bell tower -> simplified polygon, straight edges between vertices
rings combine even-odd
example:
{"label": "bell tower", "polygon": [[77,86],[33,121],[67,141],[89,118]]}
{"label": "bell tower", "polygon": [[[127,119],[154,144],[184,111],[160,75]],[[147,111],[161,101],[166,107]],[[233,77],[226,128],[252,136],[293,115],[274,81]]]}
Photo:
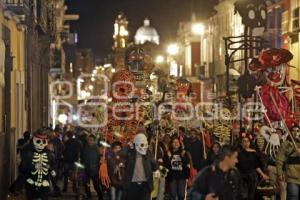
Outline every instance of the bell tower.
{"label": "bell tower", "polygon": [[129,32],[128,31],[127,26],[128,28],[128,23],[127,19],[123,13],[119,13],[117,17],[114,24],[114,33],[113,37],[114,43],[112,48],[114,52],[114,65],[117,70],[125,67],[124,59],[125,57],[125,51],[128,45]]}
{"label": "bell tower", "polygon": [[127,28],[128,26],[128,22],[126,18],[123,13],[119,13],[115,21],[114,28],[114,36],[113,34],[114,44],[113,49],[120,48],[126,48],[127,46],[128,40],[128,36],[129,36]]}

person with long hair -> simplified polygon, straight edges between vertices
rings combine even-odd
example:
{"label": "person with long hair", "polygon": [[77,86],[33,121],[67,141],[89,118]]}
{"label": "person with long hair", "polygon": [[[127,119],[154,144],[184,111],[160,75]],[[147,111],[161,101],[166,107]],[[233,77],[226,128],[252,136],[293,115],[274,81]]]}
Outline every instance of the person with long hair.
{"label": "person with long hair", "polygon": [[212,147],[208,153],[208,156],[206,161],[206,165],[210,165],[217,161],[219,159],[219,155],[221,148],[221,146],[219,142],[214,142],[212,146]]}
{"label": "person with long hair", "polygon": [[186,192],[187,180],[189,176],[190,168],[190,159],[187,153],[183,148],[181,143],[179,137],[173,137],[171,141],[171,145],[166,157],[166,163],[167,167],[169,170],[168,177],[169,175],[170,185],[169,183],[170,189],[171,199],[176,200],[176,196],[178,200],[184,200],[186,195]]}
{"label": "person with long hair", "polygon": [[242,136],[241,150],[239,151],[238,158],[239,163],[238,161],[237,167],[241,175],[243,188],[242,192],[243,194],[243,198],[247,199],[248,200],[254,200],[255,198],[255,192],[258,179],[258,175],[260,175],[262,179],[266,180],[270,177],[264,173],[261,168],[261,164],[260,159],[256,151],[252,148],[251,149],[251,145],[252,135],[243,133]]}

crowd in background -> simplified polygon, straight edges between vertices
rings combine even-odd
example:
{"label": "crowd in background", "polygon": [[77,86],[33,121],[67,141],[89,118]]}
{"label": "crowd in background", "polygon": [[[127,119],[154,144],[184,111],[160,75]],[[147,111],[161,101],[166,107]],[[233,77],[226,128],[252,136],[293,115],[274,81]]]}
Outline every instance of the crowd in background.
{"label": "crowd in background", "polygon": [[[96,135],[90,133],[82,128],[69,126],[68,128],[57,127],[53,130],[48,127],[48,143],[47,147],[55,161],[55,169],[57,176],[51,178],[51,184],[49,196],[60,196],[69,189],[68,184],[72,184],[72,193],[77,194],[79,189],[83,189],[86,196],[91,198],[91,181],[99,199],[124,200],[130,199],[127,190],[134,178],[128,177],[128,170],[130,159],[124,155],[124,149],[134,149],[134,143],[124,144],[117,140],[109,144],[100,134]],[[163,200],[163,199],[180,200],[188,199],[190,191],[197,176],[201,178],[200,171],[214,165],[224,158],[220,154],[223,145],[217,142],[216,138],[206,131],[197,129],[180,127],[176,130],[166,129],[154,131],[157,127],[149,127],[139,131],[147,136],[149,146],[147,156],[156,161],[160,174],[154,177],[154,182],[149,181],[149,175],[144,165],[143,177],[135,176],[136,170],[134,163],[139,161],[133,161],[132,171],[134,177],[143,181],[136,181],[137,185],[133,186],[135,193],[150,191],[152,199]],[[285,166],[283,157],[287,156],[282,152],[288,148],[279,149],[279,159],[273,160],[262,150],[258,148],[256,144],[255,135],[243,131],[233,145],[237,150],[237,161],[233,161],[236,182],[230,182],[236,190],[228,190],[236,193],[235,199],[247,199],[251,200],[258,199],[286,199],[287,193],[294,194],[297,189],[299,194],[300,171],[292,171],[294,177],[292,182],[288,182],[288,177],[284,177]],[[257,192],[257,187],[263,182],[278,186],[279,191],[266,198]],[[31,138],[29,132],[25,132],[24,137],[18,140],[17,151],[21,161]],[[11,193],[15,194],[22,193],[25,177],[22,177],[22,171],[19,171],[18,177],[11,187]],[[103,163],[107,164],[109,179],[109,185],[101,183],[100,167]],[[233,199],[233,197],[221,198],[221,192],[215,196],[208,196],[200,199]],[[202,190],[197,179],[197,185],[194,190]],[[288,200],[298,199],[299,195],[295,198],[289,195]],[[82,175],[82,183],[77,182]],[[205,191],[209,193],[218,193],[213,191]],[[80,168],[83,174],[77,173]],[[224,184],[228,181],[226,175]],[[295,125],[294,129],[299,128]],[[213,171],[208,173],[217,173]]]}

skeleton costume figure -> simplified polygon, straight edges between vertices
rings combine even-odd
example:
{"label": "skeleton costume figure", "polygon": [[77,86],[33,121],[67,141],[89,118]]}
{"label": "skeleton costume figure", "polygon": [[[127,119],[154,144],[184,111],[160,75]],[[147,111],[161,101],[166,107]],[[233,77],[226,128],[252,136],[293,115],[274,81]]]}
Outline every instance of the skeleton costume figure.
{"label": "skeleton costume figure", "polygon": [[150,151],[148,149],[148,144],[146,136],[142,133],[137,133],[133,140],[133,144],[132,148],[127,149],[127,151],[123,153],[124,158],[126,167],[123,179],[123,200],[150,200],[150,195],[153,188],[153,172],[158,173],[158,165]]}
{"label": "skeleton costume figure", "polygon": [[22,159],[20,166],[20,170],[25,174],[26,178],[26,183],[25,187],[26,189],[27,199],[32,200],[43,200],[47,199],[49,189],[50,185],[50,175],[54,176],[57,174],[52,169],[53,164],[54,164],[46,147],[48,145],[47,132],[46,130],[40,130],[35,133],[33,137],[32,142],[28,147]]}

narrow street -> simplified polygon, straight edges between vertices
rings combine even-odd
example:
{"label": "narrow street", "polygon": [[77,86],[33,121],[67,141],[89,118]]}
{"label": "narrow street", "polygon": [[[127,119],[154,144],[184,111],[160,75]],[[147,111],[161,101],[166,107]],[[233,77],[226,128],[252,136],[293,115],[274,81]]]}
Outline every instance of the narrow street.
{"label": "narrow street", "polygon": [[[0,0],[0,200],[53,200],[72,199],[135,200],[300,200],[300,0]],[[103,187],[107,188],[103,195]]]}

